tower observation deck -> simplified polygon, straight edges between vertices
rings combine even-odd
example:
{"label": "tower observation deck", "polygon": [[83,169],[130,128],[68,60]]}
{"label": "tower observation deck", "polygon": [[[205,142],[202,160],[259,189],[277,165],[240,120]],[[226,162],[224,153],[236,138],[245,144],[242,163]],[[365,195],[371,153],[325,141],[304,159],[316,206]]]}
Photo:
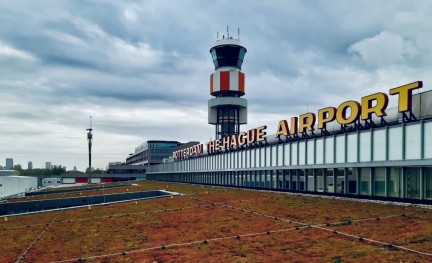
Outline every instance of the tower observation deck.
{"label": "tower observation deck", "polygon": [[210,50],[215,68],[215,72],[210,75],[210,94],[214,97],[208,101],[208,123],[215,126],[215,139],[221,139],[226,136],[231,136],[240,132],[240,124],[247,124],[247,100],[240,97],[245,95],[245,74],[240,70],[243,63],[244,57],[247,51],[245,47],[240,43],[239,39],[235,39],[227,33],[227,37],[223,36],[223,38],[217,40],[215,44]]}

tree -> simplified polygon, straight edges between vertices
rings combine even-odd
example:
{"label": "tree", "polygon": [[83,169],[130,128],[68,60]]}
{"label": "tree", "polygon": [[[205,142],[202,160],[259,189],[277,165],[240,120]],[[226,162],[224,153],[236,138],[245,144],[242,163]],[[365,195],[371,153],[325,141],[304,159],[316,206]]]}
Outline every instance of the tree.
{"label": "tree", "polygon": [[52,175],[61,175],[61,174],[66,172],[66,169],[60,166],[55,166],[51,171]]}
{"label": "tree", "polygon": [[[98,168],[95,170],[92,166],[91,171],[91,173],[94,174],[100,174],[104,173],[104,171]],[[86,173],[89,173],[89,168],[87,168],[86,171]]]}

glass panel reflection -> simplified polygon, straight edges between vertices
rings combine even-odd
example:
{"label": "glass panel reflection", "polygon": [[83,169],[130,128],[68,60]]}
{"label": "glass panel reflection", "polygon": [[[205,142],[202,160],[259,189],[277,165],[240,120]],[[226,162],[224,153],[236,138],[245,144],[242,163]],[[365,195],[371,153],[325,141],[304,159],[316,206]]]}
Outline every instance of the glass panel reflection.
{"label": "glass panel reflection", "polygon": [[371,168],[361,168],[360,171],[360,194],[365,195],[370,195],[371,193]]}
{"label": "glass panel reflection", "polygon": [[427,199],[432,200],[432,167],[428,168],[425,168],[425,199]]}
{"label": "glass panel reflection", "polygon": [[416,199],[420,198],[420,169],[418,168],[406,168],[405,179],[405,197],[407,198],[411,198]]}
{"label": "glass panel reflection", "polygon": [[308,169],[307,172],[307,179],[308,177],[307,186],[307,191],[315,191],[314,184],[314,170],[312,169]]}
{"label": "glass panel reflection", "polygon": [[345,173],[344,169],[342,169],[338,168],[340,169],[335,169],[336,183],[336,189],[335,187],[336,193],[345,193]]}
{"label": "glass panel reflection", "polygon": [[405,135],[405,158],[408,159],[418,159],[420,158],[421,148],[421,127],[418,123],[413,125],[408,125],[406,126]]}
{"label": "glass panel reflection", "polygon": [[392,142],[390,143],[389,144],[389,160],[402,160],[402,127],[391,127],[393,128],[389,128],[389,142]]}
{"label": "glass panel reflection", "polygon": [[386,168],[382,167],[378,167],[380,168],[374,168],[374,195],[377,196],[385,196],[385,182],[386,172]]}
{"label": "glass panel reflection", "polygon": [[349,168],[348,170],[347,168],[348,176],[348,193],[351,194],[356,194],[357,192],[357,169],[355,169]]}

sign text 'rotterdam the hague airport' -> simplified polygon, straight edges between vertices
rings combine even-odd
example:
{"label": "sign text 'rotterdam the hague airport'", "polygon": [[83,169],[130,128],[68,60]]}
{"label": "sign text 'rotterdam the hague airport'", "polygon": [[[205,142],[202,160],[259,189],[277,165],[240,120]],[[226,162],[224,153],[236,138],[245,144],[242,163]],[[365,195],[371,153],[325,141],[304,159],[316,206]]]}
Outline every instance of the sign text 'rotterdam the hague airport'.
{"label": "sign text 'rotterdam the hague airport'", "polygon": [[[360,120],[366,121],[371,120],[373,115],[380,117],[386,116],[386,111],[389,99],[387,94],[379,92],[361,98],[361,102],[353,101],[347,101],[340,104],[338,108],[332,107],[328,107],[318,110],[318,114],[312,113],[306,113],[296,117],[292,117],[289,122],[286,120],[280,120],[276,133],[276,137],[287,136],[294,136],[299,133],[312,132],[315,130],[315,124],[319,130],[326,130],[326,124],[335,120],[341,125],[348,125]],[[193,156],[197,156],[204,153],[204,145],[209,154],[232,149],[239,149],[247,146],[266,141],[266,132],[267,126],[262,126],[257,128],[242,132],[203,144],[199,144],[173,153],[174,159],[185,159]],[[406,112],[411,111],[412,105],[412,90],[421,88],[423,85],[421,81],[418,81],[388,90],[390,95],[398,95],[398,112]]]}

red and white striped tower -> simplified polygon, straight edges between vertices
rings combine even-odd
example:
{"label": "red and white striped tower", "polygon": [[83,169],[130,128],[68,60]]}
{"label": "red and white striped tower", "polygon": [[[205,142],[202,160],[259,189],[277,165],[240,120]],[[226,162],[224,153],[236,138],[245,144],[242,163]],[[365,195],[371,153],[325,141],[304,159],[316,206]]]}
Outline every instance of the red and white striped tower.
{"label": "red and white striped tower", "polygon": [[210,94],[215,97],[210,99],[208,103],[209,114],[208,119],[209,124],[215,125],[216,128],[215,139],[221,139],[226,136],[231,136],[240,132],[240,124],[247,124],[247,100],[239,97],[245,95],[245,74],[241,72],[241,68],[245,54],[248,50],[240,43],[239,39],[235,39],[229,34],[227,29],[227,36],[223,36],[222,39],[218,39],[214,46],[210,50],[215,68],[215,72],[210,75]]}

